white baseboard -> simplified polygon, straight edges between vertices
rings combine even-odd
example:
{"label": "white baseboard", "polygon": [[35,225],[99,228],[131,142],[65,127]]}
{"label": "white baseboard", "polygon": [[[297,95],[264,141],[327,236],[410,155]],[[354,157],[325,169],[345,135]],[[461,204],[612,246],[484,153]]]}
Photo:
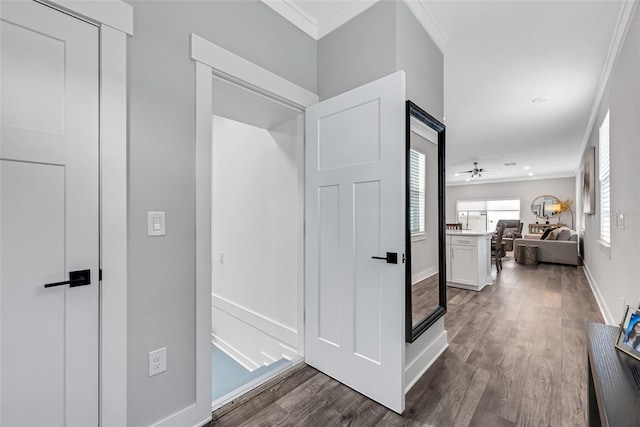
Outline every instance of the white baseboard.
{"label": "white baseboard", "polygon": [[601,313],[605,321],[609,325],[618,326],[620,319],[614,319],[607,305],[593,276],[588,268],[587,264],[583,264],[583,270],[588,282],[593,293]]}
{"label": "white baseboard", "polygon": [[414,285],[421,281],[426,279],[431,276],[438,273],[438,266],[436,265],[412,275],[412,285]]}
{"label": "white baseboard", "polygon": [[[405,389],[405,393],[409,392],[409,391],[428,369],[448,347],[447,336],[447,331],[443,330],[440,334],[432,339],[431,343],[424,348],[415,358],[407,363],[405,369],[405,378],[406,384]],[[407,345],[416,345],[414,343]],[[424,333],[428,335],[428,331]]]}

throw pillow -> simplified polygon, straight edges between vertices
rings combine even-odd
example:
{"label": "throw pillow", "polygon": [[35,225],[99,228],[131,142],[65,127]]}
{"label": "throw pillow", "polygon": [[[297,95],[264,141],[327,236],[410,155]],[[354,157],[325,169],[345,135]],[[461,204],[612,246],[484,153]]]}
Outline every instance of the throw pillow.
{"label": "throw pillow", "polygon": [[546,229],[540,238],[540,240],[546,240],[549,235],[552,231],[552,229],[548,229],[550,228]]}
{"label": "throw pillow", "polygon": [[545,240],[557,240],[559,234],[561,230],[558,228],[554,229],[550,233]]}
{"label": "throw pillow", "polygon": [[556,240],[568,241],[572,234],[572,230],[566,227],[561,227],[556,230],[559,230],[557,236]]}
{"label": "throw pillow", "polygon": [[573,233],[568,240],[571,241],[578,241],[578,235],[577,233]]}

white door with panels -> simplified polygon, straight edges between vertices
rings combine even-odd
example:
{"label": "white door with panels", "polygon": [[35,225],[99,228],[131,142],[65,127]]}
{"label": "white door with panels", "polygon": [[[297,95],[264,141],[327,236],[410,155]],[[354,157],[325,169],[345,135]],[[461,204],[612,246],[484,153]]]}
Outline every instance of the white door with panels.
{"label": "white door with panels", "polygon": [[99,85],[98,28],[54,9],[32,1],[3,1],[0,7],[1,54],[0,174],[0,426],[86,426],[98,424],[99,279],[99,220],[98,119]]}
{"label": "white door with panels", "polygon": [[404,286],[405,202],[405,78],[403,70],[310,107],[306,111],[306,201],[305,362],[400,414],[404,409],[405,290]]}

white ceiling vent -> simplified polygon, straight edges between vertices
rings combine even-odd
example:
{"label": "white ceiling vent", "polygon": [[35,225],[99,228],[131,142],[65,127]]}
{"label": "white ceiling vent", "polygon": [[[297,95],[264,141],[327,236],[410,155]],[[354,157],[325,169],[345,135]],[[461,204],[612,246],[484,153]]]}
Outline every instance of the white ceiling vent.
{"label": "white ceiling vent", "polygon": [[515,166],[517,165],[517,162],[507,162],[509,163],[504,163],[505,168],[506,167]]}

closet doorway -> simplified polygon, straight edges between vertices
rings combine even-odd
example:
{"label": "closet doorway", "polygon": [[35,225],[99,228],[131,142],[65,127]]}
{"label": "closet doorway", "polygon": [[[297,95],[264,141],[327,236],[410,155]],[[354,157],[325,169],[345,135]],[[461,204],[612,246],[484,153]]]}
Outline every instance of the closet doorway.
{"label": "closet doorway", "polygon": [[212,407],[216,409],[302,361],[304,233],[304,113],[296,107],[223,78],[214,76],[212,86],[213,109],[212,126],[212,269],[211,303],[212,309],[211,329]]}

